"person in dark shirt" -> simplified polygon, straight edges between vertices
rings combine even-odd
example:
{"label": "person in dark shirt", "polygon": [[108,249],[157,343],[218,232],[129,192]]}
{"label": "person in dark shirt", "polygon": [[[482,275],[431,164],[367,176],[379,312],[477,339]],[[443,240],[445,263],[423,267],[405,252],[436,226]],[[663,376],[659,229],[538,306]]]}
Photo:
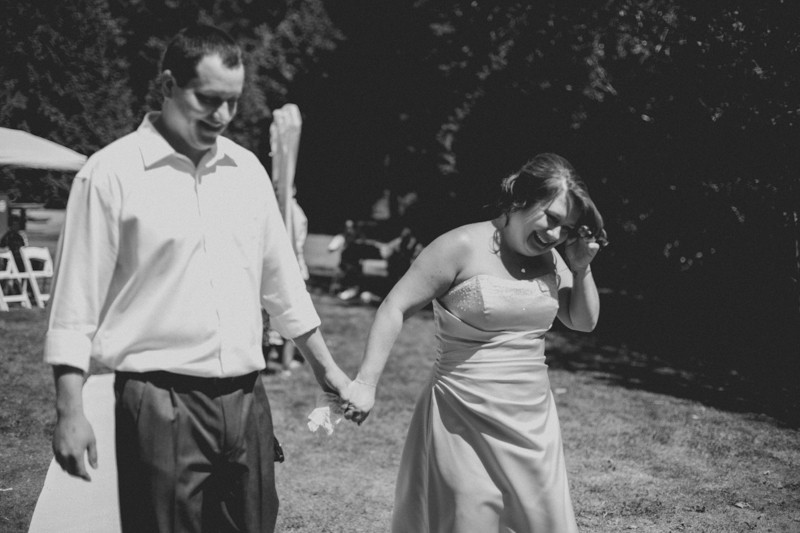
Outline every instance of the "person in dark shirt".
{"label": "person in dark shirt", "polygon": [[28,246],[28,240],[21,226],[21,222],[18,217],[11,217],[9,221],[9,229],[0,239],[0,248],[8,248],[12,253],[17,267],[20,272],[24,272],[25,268],[22,259],[20,249],[25,246]]}

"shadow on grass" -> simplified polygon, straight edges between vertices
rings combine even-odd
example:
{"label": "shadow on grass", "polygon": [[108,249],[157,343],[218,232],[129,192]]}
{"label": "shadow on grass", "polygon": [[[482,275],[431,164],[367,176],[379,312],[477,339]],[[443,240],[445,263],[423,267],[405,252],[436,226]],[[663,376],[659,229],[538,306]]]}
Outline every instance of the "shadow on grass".
{"label": "shadow on grass", "polygon": [[758,347],[752,331],[742,331],[740,337],[722,340],[720,332],[711,330],[701,333],[702,325],[695,324],[694,331],[679,322],[682,318],[676,313],[675,321],[667,321],[648,312],[644,302],[627,297],[604,295],[601,323],[593,334],[576,333],[556,324],[548,339],[548,363],[551,367],[573,372],[593,372],[597,379],[630,389],[639,389],[700,402],[707,406],[729,411],[760,414],[773,418],[778,425],[794,428],[800,427],[800,387],[797,380],[800,375],[800,354],[796,351],[795,337],[775,339],[771,342],[761,339]]}
{"label": "shadow on grass", "polygon": [[[548,338],[548,363],[552,368],[596,373],[596,379],[631,389],[639,389],[697,401],[709,406],[729,411],[755,413],[772,417],[779,425],[800,428],[800,353],[796,335],[790,335],[767,334],[754,328],[731,332],[722,331],[711,323],[701,323],[687,313],[674,312],[668,305],[657,305],[619,293],[607,293],[602,296],[601,322],[593,334],[584,334],[571,331],[556,322]],[[309,287],[319,294],[328,293],[330,278],[324,275],[312,275]]]}

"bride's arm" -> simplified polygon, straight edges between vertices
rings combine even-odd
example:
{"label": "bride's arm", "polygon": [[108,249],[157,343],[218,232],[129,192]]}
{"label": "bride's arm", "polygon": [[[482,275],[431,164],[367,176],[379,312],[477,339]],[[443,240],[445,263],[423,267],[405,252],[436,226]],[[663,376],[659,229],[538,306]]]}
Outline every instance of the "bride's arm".
{"label": "bride's arm", "polygon": [[566,263],[554,249],[557,270],[562,279],[559,288],[559,305],[558,318],[566,326],[573,330],[589,332],[595,328],[599,318],[599,294],[591,270],[590,264],[600,247],[597,243],[580,238],[567,244],[566,252],[567,258]]}
{"label": "bride's arm", "polygon": [[427,305],[435,298],[445,293],[453,283],[461,268],[461,263],[467,255],[469,245],[467,237],[461,232],[454,230],[439,237],[426,247],[414,261],[407,272],[392,289],[379,307],[368,335],[365,351],[359,371],[348,392],[350,407],[345,415],[360,423],[368,415],[374,404],[376,386],[384,369],[392,348],[401,330],[405,320]]}

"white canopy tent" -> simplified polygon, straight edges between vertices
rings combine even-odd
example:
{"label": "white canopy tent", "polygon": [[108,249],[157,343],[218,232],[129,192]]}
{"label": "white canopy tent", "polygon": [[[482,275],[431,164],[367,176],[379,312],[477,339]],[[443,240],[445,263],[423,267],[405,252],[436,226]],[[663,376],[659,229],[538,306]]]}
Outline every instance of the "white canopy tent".
{"label": "white canopy tent", "polygon": [[[0,167],[4,166],[73,172],[79,171],[88,157],[71,149],[24,131],[0,127]],[[0,192],[0,235],[4,234],[8,227],[8,217],[12,209],[19,210],[23,228],[25,227],[26,209],[38,207],[32,204],[15,204],[10,202],[8,196]]]}
{"label": "white canopy tent", "polygon": [[24,131],[5,128],[0,128],[0,166],[11,166],[66,171],[78,171],[87,159],[84,155],[49,140],[36,136]]}

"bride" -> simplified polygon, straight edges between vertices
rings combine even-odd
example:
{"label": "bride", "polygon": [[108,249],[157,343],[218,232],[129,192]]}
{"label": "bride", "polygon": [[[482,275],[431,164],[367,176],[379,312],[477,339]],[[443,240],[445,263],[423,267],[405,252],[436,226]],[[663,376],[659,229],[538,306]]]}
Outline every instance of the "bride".
{"label": "bride", "polygon": [[[570,163],[556,154],[539,154],[501,182],[496,218],[450,230],[426,247],[379,307],[369,334],[365,354],[356,379],[350,384],[347,418],[361,424],[373,408],[378,381],[405,319],[433,301],[438,355],[429,382],[419,398],[409,428],[397,480],[392,528],[393,533],[486,533],[490,532],[565,533],[577,531],[568,485],[559,424],[545,364],[544,337],[556,317],[569,328],[589,332],[597,325],[600,298],[589,265],[605,240],[602,218]],[[564,257],[555,249],[563,244]]]}

